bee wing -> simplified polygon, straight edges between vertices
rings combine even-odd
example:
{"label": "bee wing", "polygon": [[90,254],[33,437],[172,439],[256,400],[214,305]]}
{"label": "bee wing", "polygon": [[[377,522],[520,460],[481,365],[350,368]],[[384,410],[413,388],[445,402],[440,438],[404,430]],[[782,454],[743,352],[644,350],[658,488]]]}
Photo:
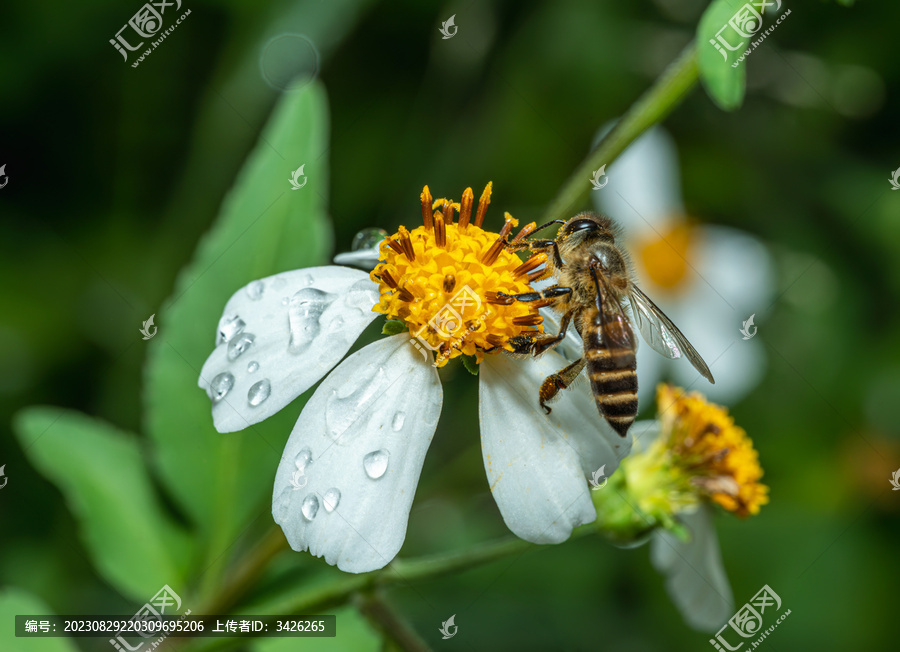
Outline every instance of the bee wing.
{"label": "bee wing", "polygon": [[667,358],[676,359],[685,355],[697,371],[711,383],[716,383],[706,363],[693,346],[675,325],[655,303],[635,285],[631,284],[628,296],[634,318],[642,337],[653,349]]}

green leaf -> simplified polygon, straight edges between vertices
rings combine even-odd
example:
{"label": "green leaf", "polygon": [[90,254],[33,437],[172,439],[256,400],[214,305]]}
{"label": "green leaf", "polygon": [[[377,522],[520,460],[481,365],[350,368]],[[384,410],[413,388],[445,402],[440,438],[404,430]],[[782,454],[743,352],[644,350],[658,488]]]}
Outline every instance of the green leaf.
{"label": "green leaf", "polygon": [[409,330],[407,324],[401,320],[387,320],[382,329],[382,334],[389,336],[395,335]]}
{"label": "green leaf", "polygon": [[[723,110],[731,111],[741,107],[745,92],[745,69],[746,61],[737,62],[750,44],[751,38],[741,38],[729,24],[729,21],[742,4],[736,0],[714,0],[705,11],[699,22],[697,33],[698,64],[701,82],[712,100]],[[725,44],[738,49],[732,50]],[[737,68],[732,65],[738,63]]]}
{"label": "green leaf", "polygon": [[[300,411],[295,404],[265,422],[239,433],[219,434],[213,427],[209,399],[196,383],[202,364],[214,347],[216,327],[229,296],[251,281],[279,272],[325,263],[331,248],[331,231],[326,216],[325,198],[328,194],[327,101],[321,84],[313,83],[296,92],[283,94],[257,144],[244,165],[210,232],[201,241],[190,264],[179,274],[173,295],[161,311],[159,335],[153,340],[147,368],[145,401],[149,434],[157,444],[158,468],[167,488],[209,539],[208,557],[217,558],[233,543],[235,535],[252,515],[259,515],[260,504],[272,492],[272,482],[282,448]],[[289,178],[303,164],[306,185],[293,191]]]}
{"label": "green leaf", "polygon": [[70,510],[79,522],[81,535],[94,565],[103,577],[128,596],[144,602],[166,583],[176,586],[183,583],[184,573],[191,556],[189,539],[166,515],[157,500],[137,437],[77,412],[47,407],[32,407],[19,412],[14,418],[14,427],[29,461],[60,489],[67,501]]}
{"label": "green leaf", "polygon": [[[350,606],[330,611],[336,615],[336,637],[307,637],[302,640],[302,651],[307,652],[342,652],[346,650],[352,650],[356,652],[377,652],[381,649],[381,638],[373,629],[366,619],[357,611]],[[301,647],[297,645],[297,639],[290,637],[257,638],[252,647],[253,652],[294,652]]]}
{"label": "green leaf", "polygon": [[0,592],[0,638],[3,642],[3,652],[79,652],[77,648],[70,637],[24,637],[16,638],[15,633],[15,615],[52,615],[50,608],[40,599],[27,591],[14,587],[8,587]]}
{"label": "green leaf", "polygon": [[477,376],[479,372],[478,366],[474,356],[467,356],[465,355],[461,357],[463,365],[468,372],[474,376]]}

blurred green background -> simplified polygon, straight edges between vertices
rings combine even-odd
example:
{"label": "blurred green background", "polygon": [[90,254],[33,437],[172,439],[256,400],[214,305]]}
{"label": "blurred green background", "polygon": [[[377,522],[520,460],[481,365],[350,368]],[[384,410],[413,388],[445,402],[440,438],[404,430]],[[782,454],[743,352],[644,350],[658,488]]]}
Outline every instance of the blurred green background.
{"label": "blurred green background", "polygon": [[[260,58],[270,38],[303,33],[317,46],[316,74],[326,91],[330,124],[316,188],[334,231],[282,243],[281,260],[315,265],[346,248],[360,228],[418,222],[418,193],[426,182],[437,196],[458,197],[466,186],[495,182],[489,226],[507,209],[520,220],[535,220],[588,150],[598,127],[624,112],[690,40],[706,3],[698,0],[425,3],[406,1],[181,2],[191,13],[138,68],[131,68],[108,42],[140,4],[87,1],[7,3],[0,26],[0,159],[10,180],[0,191],[2,296],[0,323],[0,460],[9,482],[0,492],[0,580],[5,590],[28,591],[55,614],[133,613],[151,593],[110,580],[118,571],[97,571],[99,555],[142,567],[150,585],[183,583],[182,597],[211,589],[270,526],[270,491],[278,456],[305,397],[270,421],[259,462],[223,465],[233,498],[243,501],[233,520],[203,524],[173,483],[175,449],[165,449],[145,408],[148,355],[165,343],[141,341],[138,329],[151,313],[165,337],[165,302],[203,234],[209,229],[281,93],[263,80]],[[722,514],[717,520],[723,556],[738,606],[768,583],[793,612],[761,649],[894,650],[899,497],[888,482],[900,462],[900,192],[893,193],[887,178],[900,164],[900,60],[894,53],[900,5],[862,1],[851,7],[824,1],[786,3],[793,13],[746,62],[749,92],[741,110],[722,113],[698,86],[664,123],[679,146],[685,204],[694,219],[741,229],[766,242],[777,268],[776,302],[757,326],[768,357],[764,379],[730,411],[756,442],[772,502],[747,522]],[[389,598],[428,642],[439,649],[706,650],[708,636],[685,627],[647,558],[647,549],[619,550],[590,537],[446,577],[391,589]],[[142,511],[108,525],[156,537],[180,575],[157,583],[152,562],[112,537],[98,544],[80,523],[85,506],[60,489],[96,452],[62,456],[52,473],[39,470],[9,425],[18,410],[36,403],[71,408],[137,434],[135,450],[150,472],[134,490],[125,474],[119,487],[125,496],[146,491],[159,506],[164,528],[141,530]],[[444,371],[445,407],[413,506],[403,557],[453,550],[508,534],[487,488],[478,440],[476,382],[457,364]],[[239,605],[302,590],[308,582],[340,575],[306,554],[282,553]],[[340,612],[348,634],[320,649],[379,649],[380,644],[349,611]],[[208,415],[208,399],[195,387],[167,409]],[[1,650],[62,650],[34,640],[0,640]],[[320,642],[283,640],[254,650],[319,649]],[[437,627],[454,612],[460,635],[442,642]],[[218,312],[195,328],[211,351]],[[437,28],[454,13],[460,36],[444,41]],[[103,639],[78,639],[78,650],[111,649]],[[196,425],[188,421],[169,438],[190,441]],[[286,160],[280,189],[301,161]],[[240,275],[224,297],[256,277]],[[219,576],[191,574],[212,564]]]}

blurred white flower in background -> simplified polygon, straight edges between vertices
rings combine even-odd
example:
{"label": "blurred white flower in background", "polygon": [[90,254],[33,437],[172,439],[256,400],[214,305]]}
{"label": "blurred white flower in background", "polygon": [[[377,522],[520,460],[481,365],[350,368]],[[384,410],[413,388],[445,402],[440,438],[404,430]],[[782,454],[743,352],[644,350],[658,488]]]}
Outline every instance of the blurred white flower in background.
{"label": "blurred white flower in background", "polygon": [[[692,367],[682,361],[665,359],[647,346],[638,346],[639,398],[645,406],[658,382],[666,377],[683,386],[702,389],[712,400],[729,404],[739,401],[761,380],[765,367],[765,350],[759,338],[743,341],[739,330],[743,321],[755,312],[757,325],[764,318],[775,284],[771,258],[765,246],[757,238],[733,228],[699,223],[688,216],[682,202],[680,173],[676,148],[670,136],[658,126],[638,138],[607,169],[608,185],[591,193],[596,209],[617,221],[622,227],[626,250],[631,254],[638,285],[661,307],[709,363],[717,384],[708,385]],[[609,125],[599,132],[605,135]],[[764,323],[759,332],[764,336]]]}

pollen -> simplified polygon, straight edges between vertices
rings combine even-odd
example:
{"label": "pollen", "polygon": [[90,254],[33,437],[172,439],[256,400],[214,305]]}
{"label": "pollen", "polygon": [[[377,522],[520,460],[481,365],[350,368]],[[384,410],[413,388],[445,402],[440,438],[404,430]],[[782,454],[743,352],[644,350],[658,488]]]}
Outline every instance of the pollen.
{"label": "pollen", "polygon": [[761,505],[768,503],[768,487],[760,483],[763,472],[751,440],[743,429],[737,426],[725,408],[710,403],[698,392],[687,393],[682,389],[665,384],[658,386],[657,399],[662,434],[677,466],[690,475],[692,484],[725,509],[743,517],[759,513]]}
{"label": "pollen", "polygon": [[463,355],[473,356],[480,363],[486,353],[497,353],[503,349],[513,351],[510,338],[533,335],[542,331],[536,304],[511,300],[509,296],[533,292],[528,280],[535,276],[533,270],[545,261],[534,259],[522,260],[508,248],[508,236],[518,222],[507,213],[499,234],[485,230],[481,226],[490,201],[492,186],[489,182],[482,194],[473,219],[474,192],[468,187],[459,202],[441,198],[434,200],[426,185],[420,195],[423,225],[409,231],[404,225],[382,242],[379,249],[380,261],[370,276],[379,285],[380,299],[372,310],[407,323],[411,335],[422,346],[436,352],[436,366],[442,366],[451,359]]}
{"label": "pollen", "polygon": [[696,228],[685,220],[681,220],[666,232],[642,243],[638,247],[638,257],[651,280],[661,288],[672,291],[676,291],[685,287],[690,259],[698,245]]}

